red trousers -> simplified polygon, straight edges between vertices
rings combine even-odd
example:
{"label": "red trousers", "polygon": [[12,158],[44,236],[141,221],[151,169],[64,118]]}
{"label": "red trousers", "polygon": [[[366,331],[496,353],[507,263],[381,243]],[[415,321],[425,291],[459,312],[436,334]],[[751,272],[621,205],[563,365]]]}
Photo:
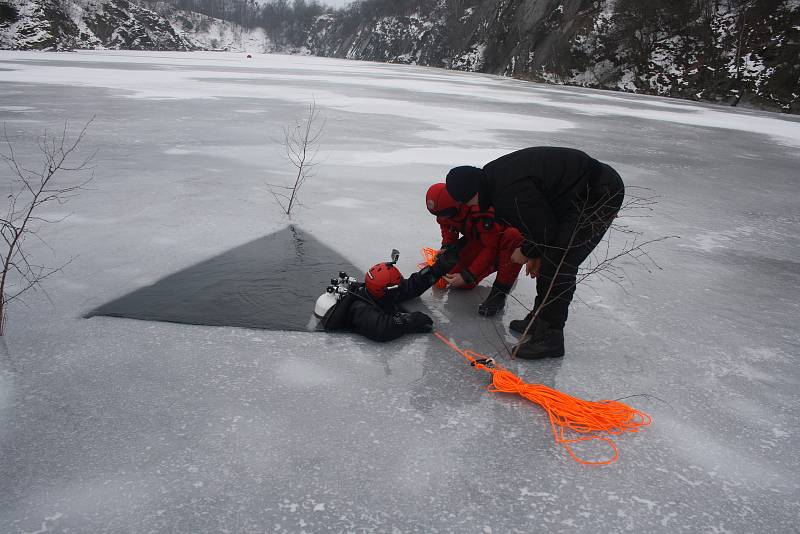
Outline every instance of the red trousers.
{"label": "red trousers", "polygon": [[[498,246],[489,250],[480,239],[471,239],[459,254],[459,263],[451,270],[449,274],[461,273],[465,268],[472,274],[475,279],[474,283],[463,285],[462,289],[472,289],[482,280],[493,273],[497,272],[495,283],[511,286],[516,280],[523,265],[511,262],[511,256],[516,248],[520,247],[524,240],[520,232],[515,228],[510,228],[505,229],[499,237]],[[480,272],[474,272],[471,268],[479,256],[488,254],[492,256],[489,262],[482,261],[477,262],[485,266],[479,269]]]}

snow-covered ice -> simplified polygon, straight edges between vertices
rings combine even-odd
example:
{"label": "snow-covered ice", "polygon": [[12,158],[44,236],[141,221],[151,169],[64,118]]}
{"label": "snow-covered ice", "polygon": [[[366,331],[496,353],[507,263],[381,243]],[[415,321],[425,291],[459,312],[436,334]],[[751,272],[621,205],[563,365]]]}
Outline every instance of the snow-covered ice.
{"label": "snow-covered ice", "polygon": [[[795,532],[800,508],[798,368],[800,288],[800,119],[793,117],[654,98],[534,84],[490,76],[413,67],[280,55],[95,52],[63,54],[0,52],[0,116],[17,155],[34,165],[37,135],[94,118],[83,149],[99,149],[92,188],[47,216],[75,215],[40,232],[51,248],[31,240],[28,252],[47,265],[76,259],[44,285],[52,302],[39,293],[11,307],[0,351],[0,532],[232,532],[409,531],[432,532]],[[653,415],[654,426],[617,440],[621,458],[609,468],[583,468],[553,442],[544,413],[526,400],[486,393],[487,380],[432,336],[411,336],[384,346],[351,336],[171,324],[81,315],[97,306],[287,226],[264,184],[289,179],[292,171],[281,157],[282,128],[304,113],[313,98],[327,120],[317,175],[305,185],[294,223],[363,270],[398,248],[404,273],[414,270],[421,246],[436,245],[438,230],[424,206],[424,189],[457,164],[480,164],[516,148],[546,144],[578,147],[619,170],[630,190],[647,187],[660,197],[651,216],[626,220],[646,237],[680,236],[649,247],[661,270],[626,263],[625,287],[598,278],[580,287],[567,329],[567,356],[561,361],[502,363],[525,378],[589,399],[631,397],[625,401]],[[509,322],[525,312],[516,302],[494,323],[473,313],[488,290],[489,281],[472,293],[426,294],[422,300],[443,332],[467,348],[493,353]],[[529,305],[533,298],[533,281],[520,279],[513,294]],[[606,453],[593,445],[585,455]]]}

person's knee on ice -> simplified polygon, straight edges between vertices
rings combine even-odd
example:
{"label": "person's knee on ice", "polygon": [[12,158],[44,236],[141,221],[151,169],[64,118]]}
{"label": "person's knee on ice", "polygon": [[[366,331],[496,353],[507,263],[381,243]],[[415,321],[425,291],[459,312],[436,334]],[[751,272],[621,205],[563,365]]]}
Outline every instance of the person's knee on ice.
{"label": "person's knee on ice", "polygon": [[483,275],[476,276],[469,268],[476,258],[481,252],[481,243],[477,240],[470,239],[465,234],[461,239],[465,240],[465,245],[459,254],[458,263],[443,277],[448,287],[462,289],[472,289],[483,279]]}
{"label": "person's knee on ice", "polygon": [[489,295],[479,307],[478,311],[480,315],[491,316],[495,315],[504,308],[507,296],[510,292],[519,275],[522,265],[511,260],[516,249],[520,247],[524,239],[522,235],[516,228],[507,227],[501,232],[499,240],[497,275]]}
{"label": "person's knee on ice", "polygon": [[484,316],[494,316],[504,308],[506,303],[506,298],[512,288],[513,284],[503,284],[496,279],[491,288],[489,294],[483,302],[478,307],[478,314]]}

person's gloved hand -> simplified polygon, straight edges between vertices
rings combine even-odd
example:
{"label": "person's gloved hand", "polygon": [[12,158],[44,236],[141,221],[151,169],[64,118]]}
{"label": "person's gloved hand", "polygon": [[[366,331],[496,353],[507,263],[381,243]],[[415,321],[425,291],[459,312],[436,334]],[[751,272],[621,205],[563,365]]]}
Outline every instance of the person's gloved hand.
{"label": "person's gloved hand", "polygon": [[408,332],[420,333],[429,332],[432,330],[433,321],[429,316],[424,313],[415,310],[414,312],[402,314],[404,325],[404,329]]}

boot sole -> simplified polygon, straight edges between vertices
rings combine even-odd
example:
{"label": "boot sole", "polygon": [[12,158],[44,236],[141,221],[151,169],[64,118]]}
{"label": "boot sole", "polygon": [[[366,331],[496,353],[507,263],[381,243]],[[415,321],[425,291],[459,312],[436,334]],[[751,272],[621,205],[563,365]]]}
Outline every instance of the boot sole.
{"label": "boot sole", "polygon": [[528,360],[535,360],[551,358],[563,358],[565,354],[564,350],[560,352],[548,353],[543,353],[539,355],[533,356],[526,356],[518,353],[516,358]]}

